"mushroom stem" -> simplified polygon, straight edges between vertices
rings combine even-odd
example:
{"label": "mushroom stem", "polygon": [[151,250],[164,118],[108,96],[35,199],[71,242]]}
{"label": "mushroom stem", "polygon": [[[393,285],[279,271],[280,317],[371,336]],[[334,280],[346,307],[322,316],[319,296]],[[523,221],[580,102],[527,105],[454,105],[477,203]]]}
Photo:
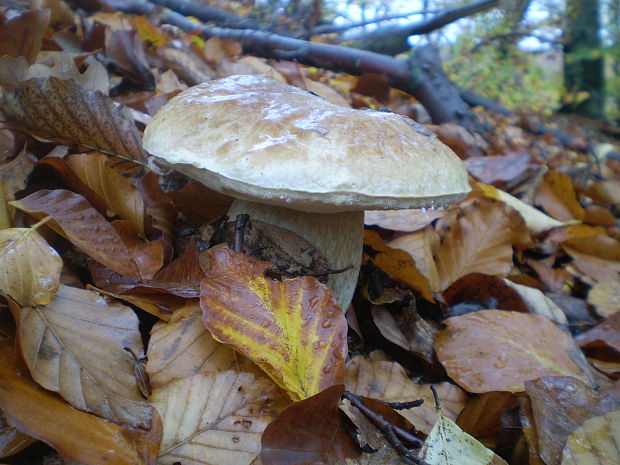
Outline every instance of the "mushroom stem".
{"label": "mushroom stem", "polygon": [[327,285],[345,312],[351,301],[356,285],[361,263],[363,243],[363,211],[343,212],[327,214],[323,213],[306,212],[275,206],[256,203],[237,199],[230,208],[227,216],[234,218],[241,213],[245,213],[250,216],[250,220],[255,219],[286,229],[296,234],[312,244],[327,261],[331,269],[338,270],[352,264],[353,268],[345,272],[329,275]]}

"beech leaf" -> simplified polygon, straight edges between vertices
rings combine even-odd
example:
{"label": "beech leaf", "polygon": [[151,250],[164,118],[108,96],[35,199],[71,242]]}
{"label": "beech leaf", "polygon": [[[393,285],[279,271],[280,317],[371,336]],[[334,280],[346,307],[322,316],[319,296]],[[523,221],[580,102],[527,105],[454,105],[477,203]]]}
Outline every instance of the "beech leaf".
{"label": "beech leaf", "polygon": [[137,317],[129,307],[109,302],[96,293],[61,285],[54,301],[43,307],[28,307],[21,309],[21,321],[19,329],[19,340],[24,359],[36,381],[47,389],[57,392],[75,407],[93,413],[120,424],[134,428],[150,429],[152,409],[143,399],[136,383],[133,360],[124,348],[129,347],[137,354],[143,353]]}
{"label": "beech leaf", "polygon": [[437,422],[433,428],[420,452],[420,458],[430,465],[508,465],[504,460],[485,447],[468,434],[464,432],[450,419],[440,415]]}
{"label": "beech leaf", "polygon": [[448,327],[438,333],[435,346],[438,358],[454,381],[469,392],[478,393],[493,391],[503,391],[518,392],[524,390],[523,382],[547,375],[572,376],[588,384],[592,384],[592,375],[583,355],[570,336],[559,329],[548,319],[536,315],[496,310],[482,310],[462,316],[453,317],[443,321]]}
{"label": "beech leaf", "polygon": [[139,191],[131,180],[123,176],[120,172],[109,166],[109,157],[100,153],[71,154],[65,161],[77,175],[83,183],[99,195],[111,211],[109,216],[117,215],[121,218],[129,221],[133,224],[140,235],[144,237],[144,225],[145,205]]}
{"label": "beech leaf", "polygon": [[306,398],[332,385],[341,383],[347,349],[346,337],[347,325],[343,312],[328,289],[314,278],[304,277],[281,281],[273,281],[264,276],[264,271],[272,266],[270,262],[256,260],[244,254],[235,252],[225,247],[210,249],[211,267],[201,285],[201,303],[204,323],[217,340],[230,345],[253,361],[262,369],[295,400]]}
{"label": "beech leaf", "polygon": [[438,251],[436,258],[436,263],[440,279],[440,291],[444,290],[461,277],[471,273],[480,273],[504,277],[511,271],[513,253],[512,246],[518,244],[524,245],[530,242],[529,234],[521,217],[511,208],[500,202],[489,199],[482,198],[465,207],[447,225],[449,229]]}
{"label": "beech leaf", "polygon": [[0,415],[0,458],[8,457],[17,453],[31,445],[38,440],[20,431],[16,428],[9,425],[2,415]]}
{"label": "beech leaf", "polygon": [[339,408],[339,402],[344,390],[344,385],[334,385],[313,396],[292,404],[282,411],[274,421],[269,424],[262,437],[262,447],[260,455],[263,465],[276,465],[309,463],[318,464],[336,465],[345,463],[346,459],[356,459],[360,453],[359,449],[345,428]]}
{"label": "beech leaf", "polygon": [[118,425],[73,408],[52,393],[42,389],[21,372],[16,365],[15,340],[0,341],[0,404],[10,424],[33,437],[43,441],[55,449],[62,457],[87,465],[100,465],[109,461],[113,456],[115,465],[134,465],[138,463],[149,465],[155,465],[155,458],[151,451],[158,446],[162,431],[155,428],[150,433],[131,432]]}
{"label": "beech leaf", "polygon": [[245,357],[238,355],[229,347],[215,340],[207,330],[201,320],[202,314],[199,303],[195,300],[174,311],[168,323],[160,322],[156,323],[152,330],[148,350],[147,370],[149,374],[151,385],[154,389],[162,387],[174,379],[186,378],[202,372],[225,371],[235,368],[250,371],[249,363]]}
{"label": "beech leaf", "polygon": [[188,378],[176,380],[159,389],[154,390],[151,400],[159,412],[164,426],[158,463],[162,465],[170,465],[181,462],[185,465],[211,464],[224,465],[249,465],[256,457],[260,451],[260,435],[273,417],[266,405],[274,393],[275,385],[267,378],[256,378],[253,374],[231,371],[227,372],[198,374]]}
{"label": "beech leaf", "polygon": [[[408,377],[403,367],[396,362],[384,361],[370,361],[361,356],[356,356],[347,363],[345,370],[345,383],[347,389],[355,394],[387,402],[405,402],[420,399],[425,400],[421,406],[405,409],[401,409],[397,412],[407,419],[418,430],[426,434],[430,432],[437,419],[437,414],[434,403],[434,397],[430,388],[430,384],[418,384]],[[467,400],[467,394],[452,383],[445,382],[435,384],[441,405],[446,416],[456,420],[459,413],[464,407]]]}
{"label": "beech leaf", "polygon": [[620,410],[615,410],[604,415],[591,418],[587,420],[568,437],[567,442],[562,452],[561,465],[582,465],[586,464],[599,465],[612,465],[620,463]]}
{"label": "beech leaf", "polygon": [[57,253],[34,228],[11,228],[0,231],[0,292],[8,295],[22,306],[46,305],[53,299],[60,282],[60,276],[63,264],[61,259]]}
{"label": "beech leaf", "polygon": [[[49,215],[54,221],[48,224],[54,227],[78,248],[98,262],[116,272],[137,279],[142,279],[141,273],[149,272],[152,267],[144,268],[138,266],[139,255],[130,249],[130,244],[126,244],[119,232],[80,195],[64,190],[42,190],[20,200],[11,202],[13,206],[38,217]],[[126,237],[138,243],[138,238]]]}
{"label": "beech leaf", "polygon": [[119,106],[108,97],[99,92],[94,92],[80,85],[72,79],[64,80],[54,77],[47,78],[33,78],[23,82],[14,90],[4,93],[0,101],[4,115],[9,122],[27,132],[60,143],[122,156],[131,160],[142,161],[147,157],[142,147],[140,136],[132,120],[126,117]]}

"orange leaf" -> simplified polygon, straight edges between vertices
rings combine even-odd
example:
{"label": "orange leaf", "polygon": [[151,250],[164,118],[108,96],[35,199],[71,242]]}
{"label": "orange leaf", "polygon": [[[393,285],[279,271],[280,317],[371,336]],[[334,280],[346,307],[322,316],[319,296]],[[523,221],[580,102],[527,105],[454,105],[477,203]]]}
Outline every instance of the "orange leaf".
{"label": "orange leaf", "polygon": [[369,230],[364,230],[364,246],[372,249],[372,252],[368,252],[364,254],[364,259],[370,262],[387,273],[393,278],[398,280],[420,293],[424,299],[430,302],[435,302],[431,292],[428,279],[417,269],[415,262],[411,255],[403,250],[392,248],[384,244],[381,238],[376,232]]}
{"label": "orange leaf", "polygon": [[241,253],[234,252],[224,246],[209,250],[211,267],[201,285],[201,305],[203,309],[203,321],[216,339],[230,345],[253,361],[260,367],[295,400],[309,397],[332,385],[342,383],[344,362],[347,352],[346,336],[347,324],[342,311],[327,288],[314,278],[302,277],[281,282],[267,279],[264,275],[265,270],[273,266],[270,262],[259,261]]}
{"label": "orange leaf", "polygon": [[484,310],[445,320],[447,328],[439,333],[436,339],[436,349],[439,361],[443,364],[451,378],[469,392],[480,393],[492,391],[503,391],[518,392],[524,390],[523,382],[548,375],[563,376],[572,376],[592,385],[592,375],[583,355],[570,336],[559,329],[548,319],[535,315],[496,310]]}

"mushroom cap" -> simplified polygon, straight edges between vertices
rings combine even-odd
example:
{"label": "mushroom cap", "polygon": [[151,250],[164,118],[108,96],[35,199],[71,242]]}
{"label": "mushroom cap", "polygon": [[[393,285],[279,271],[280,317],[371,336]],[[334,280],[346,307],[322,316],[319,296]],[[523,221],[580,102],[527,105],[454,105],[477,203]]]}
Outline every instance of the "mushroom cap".
{"label": "mushroom cap", "polygon": [[357,110],[336,105],[306,91],[271,79],[249,75],[237,75],[194,86],[175,97],[156,114],[144,132],[143,145],[147,151],[173,165],[175,169],[209,187],[233,197],[305,211],[328,213],[343,211],[415,208],[446,205],[459,201],[470,191],[467,172],[460,159],[430,131],[409,119],[393,113],[370,110]]}

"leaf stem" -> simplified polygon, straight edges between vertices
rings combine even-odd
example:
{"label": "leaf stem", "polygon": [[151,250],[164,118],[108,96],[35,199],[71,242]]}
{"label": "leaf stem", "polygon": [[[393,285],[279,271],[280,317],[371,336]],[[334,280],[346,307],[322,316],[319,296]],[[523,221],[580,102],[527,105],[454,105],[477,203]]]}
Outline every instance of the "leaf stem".
{"label": "leaf stem", "polygon": [[53,219],[52,216],[46,216],[46,217],[39,221],[30,228],[32,231],[36,230],[41,226]]}

